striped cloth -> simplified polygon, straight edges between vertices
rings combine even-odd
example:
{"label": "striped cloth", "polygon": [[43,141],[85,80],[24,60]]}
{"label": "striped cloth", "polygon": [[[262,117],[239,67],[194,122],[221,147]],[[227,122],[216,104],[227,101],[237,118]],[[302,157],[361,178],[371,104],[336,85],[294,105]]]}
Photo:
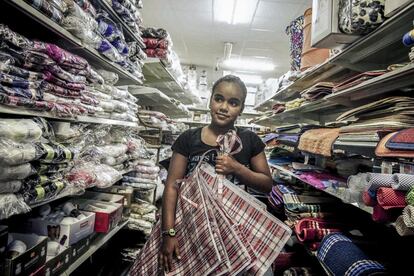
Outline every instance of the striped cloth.
{"label": "striped cloth", "polygon": [[317,253],[317,258],[332,275],[356,276],[359,275],[371,275],[375,273],[380,273],[385,272],[384,266],[377,262],[369,259],[349,238],[339,233],[335,233],[325,236],[321,243],[320,247]]}
{"label": "striped cloth", "polygon": [[402,215],[398,217],[395,223],[395,227],[397,232],[400,236],[413,236],[414,234],[414,228],[410,227],[409,227],[405,224],[403,215]]}
{"label": "striped cloth", "polygon": [[393,175],[393,179],[394,183],[392,184],[392,188],[396,190],[405,191],[409,191],[414,185],[414,175],[406,174],[399,174],[399,173]]}
{"label": "striped cloth", "polygon": [[379,205],[386,210],[396,208],[404,208],[407,204],[405,198],[405,193],[400,191],[397,191],[391,188],[386,188],[382,187],[378,189],[377,194],[377,200]]}
{"label": "striped cloth", "polygon": [[297,236],[299,241],[304,242],[310,242],[321,241],[324,236],[331,233],[337,232],[341,232],[344,226],[336,222],[327,220],[312,218],[304,218],[299,221],[295,226],[295,232]]}
{"label": "striped cloth", "polygon": [[409,227],[414,228],[414,206],[409,205],[405,207],[402,213],[402,215],[404,220],[405,226],[406,224],[408,228]]}
{"label": "striped cloth", "polygon": [[[290,236],[292,231],[284,224],[270,214],[255,202],[252,202],[249,195],[244,191],[235,186],[230,181],[225,180],[221,199],[215,200],[222,202],[225,213],[230,217],[236,225],[240,225],[243,229],[247,242],[250,243],[258,259],[248,272],[249,275],[263,275],[271,266],[273,262],[279,254]],[[218,189],[218,185],[215,172],[213,167],[205,163],[201,165],[198,176],[202,183],[206,184],[211,189],[213,195],[217,194]]]}

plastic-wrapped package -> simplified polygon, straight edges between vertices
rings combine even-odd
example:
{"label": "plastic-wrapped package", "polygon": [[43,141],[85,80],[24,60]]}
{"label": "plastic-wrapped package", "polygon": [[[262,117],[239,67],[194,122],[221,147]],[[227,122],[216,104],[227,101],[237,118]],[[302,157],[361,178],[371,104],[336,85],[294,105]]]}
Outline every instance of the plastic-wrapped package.
{"label": "plastic-wrapped package", "polygon": [[99,46],[95,49],[99,50],[97,51],[106,57],[110,60],[116,62],[121,62],[125,59],[119,54],[118,50],[107,40],[102,38],[101,39]]}
{"label": "plastic-wrapped package", "polygon": [[38,89],[40,82],[38,81],[29,81],[25,79],[20,77],[7,74],[0,72],[0,82],[1,84],[9,86],[13,88],[32,89]]}
{"label": "plastic-wrapped package", "polygon": [[92,67],[88,66],[87,71],[87,76],[86,76],[88,81],[92,83],[104,84],[104,80],[102,76],[94,69]]}
{"label": "plastic-wrapped package", "polygon": [[39,175],[40,174],[53,174],[67,171],[71,169],[72,165],[72,163],[61,163],[55,164],[36,162],[31,162],[32,165]]}
{"label": "plastic-wrapped package", "polygon": [[119,78],[118,74],[114,73],[114,72],[103,70],[97,70],[98,73],[102,76],[105,81],[106,84],[110,85],[114,85],[118,82]]}
{"label": "plastic-wrapped package", "polygon": [[0,138],[10,139],[10,140],[18,142],[29,141],[33,141],[38,140],[42,136],[43,132],[39,125],[34,120],[28,119],[0,119]]}
{"label": "plastic-wrapped package", "polygon": [[72,82],[66,81],[56,76],[50,72],[45,72],[45,80],[46,80],[51,83],[55,84],[63,88],[71,90],[80,91],[85,89],[85,85],[81,83]]}
{"label": "plastic-wrapped package", "polygon": [[112,0],[112,6],[113,8],[116,12],[126,23],[132,30],[133,31],[138,33],[139,31],[139,29],[136,23],[136,19],[133,14],[127,8],[122,5],[116,0]]}
{"label": "plastic-wrapped package", "polygon": [[14,32],[7,26],[3,24],[0,24],[0,40],[5,41],[16,46],[20,48],[29,49],[33,47],[33,42],[25,37],[19,34]]}
{"label": "plastic-wrapped package", "polygon": [[95,146],[91,146],[85,149],[85,150],[83,154],[85,156],[90,156],[95,158],[98,160],[108,156],[114,157],[118,157],[126,154],[128,147],[124,144],[110,144],[112,145]]}
{"label": "plastic-wrapped package", "polygon": [[22,181],[18,180],[11,180],[9,181],[1,181],[0,184],[0,194],[12,193],[16,193],[17,192],[21,189],[22,185]]}
{"label": "plastic-wrapped package", "polygon": [[121,155],[117,157],[107,156],[102,159],[102,162],[105,164],[112,166],[120,165],[121,164],[128,160],[129,156],[125,154],[126,155]]}
{"label": "plastic-wrapped package", "polygon": [[101,188],[107,188],[111,186],[121,179],[122,179],[122,174],[118,171],[107,165],[103,164],[102,164],[97,167],[97,174],[96,187]]}
{"label": "plastic-wrapped package", "polygon": [[24,201],[27,203],[31,203],[40,202],[51,198],[55,196],[61,192],[65,187],[66,186],[65,182],[61,181],[56,181],[43,185],[38,185],[24,192],[23,195]]}
{"label": "plastic-wrapped package", "polygon": [[[65,0],[48,0],[50,3],[51,4],[56,8],[63,14],[65,14],[67,12],[68,8],[66,3]],[[32,1],[34,0],[30,0]]]}
{"label": "plastic-wrapped package", "polygon": [[76,17],[82,20],[91,30],[95,30],[98,28],[98,24],[95,19],[94,17],[93,17],[82,9],[78,4],[73,1],[67,1],[68,5],[68,15]]}
{"label": "plastic-wrapped package", "polygon": [[98,100],[94,97],[89,96],[82,94],[80,99],[81,103],[88,105],[97,106],[99,105],[100,101]]}
{"label": "plastic-wrapped package", "polygon": [[0,195],[0,219],[6,219],[14,215],[19,214],[27,213],[27,212],[31,211],[31,208],[26,204],[22,198],[18,197],[14,194],[9,193],[11,194],[4,194]]}
{"label": "plastic-wrapped package", "polygon": [[46,15],[51,19],[56,22],[59,23],[62,21],[63,15],[61,10],[57,8],[53,5],[47,0],[24,0],[27,2],[32,6]]}
{"label": "plastic-wrapped package", "polygon": [[27,163],[15,166],[11,166],[5,167],[7,166],[1,166],[0,169],[0,180],[21,180],[28,177],[29,176],[35,174],[36,172],[33,167],[28,163]]}
{"label": "plastic-wrapped package", "polygon": [[97,180],[97,176],[95,173],[95,169],[97,166],[97,164],[93,162],[78,162],[65,176],[68,181],[69,181],[71,185],[81,188],[85,189],[86,188],[93,187],[95,184]]}
{"label": "plastic-wrapped package", "polygon": [[72,151],[72,149],[66,147],[61,144],[55,143],[43,144],[45,143],[37,143],[36,146],[41,149],[44,153],[42,155],[39,159],[41,161],[47,163],[65,163],[74,159],[76,155],[76,153]]}
{"label": "plastic-wrapped package", "polygon": [[45,77],[43,73],[36,72],[25,70],[27,69],[20,68],[10,64],[8,64],[4,62],[0,59],[0,71],[1,71],[7,74],[19,77],[25,79],[29,81],[36,81],[44,79]]}
{"label": "plastic-wrapped package", "polygon": [[145,29],[144,29],[142,33],[143,33],[142,36],[146,38],[157,38],[159,39],[168,38],[169,36],[168,32],[164,29],[161,28],[157,29],[153,28],[147,28]]}
{"label": "plastic-wrapped package", "polygon": [[94,7],[88,0],[72,0],[75,1],[78,6],[84,11],[91,15],[94,19],[95,18],[97,17],[97,13],[95,8]]}
{"label": "plastic-wrapped package", "polygon": [[89,66],[88,62],[84,59],[78,56],[64,50],[57,46],[53,44],[48,44],[47,42],[46,46],[46,50],[48,55],[55,61],[60,65],[62,66],[62,65],[78,69],[85,69]]}
{"label": "plastic-wrapped package", "polygon": [[91,29],[86,26],[82,20],[76,17],[72,16],[66,16],[62,21],[62,26],[68,31],[80,39],[85,43],[96,49],[99,47],[101,42],[102,38]]}
{"label": "plastic-wrapped package", "polygon": [[0,51],[0,63],[4,65],[13,65],[17,63],[17,62],[14,57],[7,53],[2,51]]}
{"label": "plastic-wrapped package", "polygon": [[132,204],[131,205],[131,212],[136,214],[143,215],[157,211],[157,208],[153,205],[149,203],[142,200],[137,200],[137,202]]}
{"label": "plastic-wrapped package", "polygon": [[114,87],[114,86],[106,84],[101,84],[103,85],[97,84],[92,84],[92,87],[96,90],[103,93],[110,95],[112,95]]}
{"label": "plastic-wrapped package", "polygon": [[112,99],[113,98],[109,95],[93,89],[94,88],[88,87],[87,86],[87,90],[83,91],[83,95],[84,94],[91,97],[95,97],[100,100],[103,100],[108,101]]}
{"label": "plastic-wrapped package", "polygon": [[55,65],[48,66],[48,71],[50,72],[57,77],[68,82],[79,83],[85,84],[86,82],[86,78],[83,76],[79,75],[75,75],[68,72],[64,70],[59,66],[55,64]]}
{"label": "plastic-wrapped package", "polygon": [[133,168],[137,171],[137,172],[149,174],[154,174],[158,173],[160,169],[159,168],[158,166],[146,166],[138,165]]}
{"label": "plastic-wrapped package", "polygon": [[152,203],[154,200],[156,184],[154,187],[150,188],[141,188],[135,187],[134,190],[134,198],[143,200],[149,203]]}
{"label": "plastic-wrapped package", "polygon": [[[128,176],[123,176],[123,183],[135,183],[146,184],[150,184],[156,186],[158,182],[157,179],[140,178]],[[145,187],[150,187],[148,186],[142,186]]]}
{"label": "plastic-wrapped package", "polygon": [[0,164],[10,166],[18,165],[26,163],[31,161],[36,160],[41,157],[43,153],[42,149],[38,148],[32,143],[20,143],[5,139],[0,139]]}
{"label": "plastic-wrapped package", "polygon": [[144,42],[146,46],[147,49],[158,49],[156,48],[164,49],[168,49],[170,45],[169,46],[169,41],[166,39],[148,38],[144,38]]}
{"label": "plastic-wrapped package", "polygon": [[141,159],[137,161],[138,165],[147,166],[156,166],[155,162],[153,160],[145,159]]}
{"label": "plastic-wrapped package", "polygon": [[112,113],[111,112],[110,119],[122,121],[130,121],[130,118],[127,114],[123,113]]}
{"label": "plastic-wrapped package", "polygon": [[99,106],[106,112],[110,112],[114,111],[115,107],[115,105],[111,99],[111,101],[107,101],[101,100]]}
{"label": "plastic-wrapped package", "polygon": [[71,89],[67,89],[57,85],[50,83],[46,81],[43,81],[40,88],[41,91],[51,93],[60,97],[71,98],[80,98],[81,94],[80,91],[73,90]]}
{"label": "plastic-wrapped package", "polygon": [[107,14],[100,14],[97,21],[98,21],[99,26],[98,27],[98,32],[109,41],[112,42],[117,39],[121,38],[124,40],[122,32],[119,29],[113,21],[109,18]]}
{"label": "plastic-wrapped package", "polygon": [[123,99],[127,98],[128,91],[123,90],[119,89],[118,90],[115,86],[112,93],[112,97],[117,100]]}
{"label": "plastic-wrapped package", "polygon": [[111,42],[111,43],[118,51],[121,55],[128,56],[129,50],[129,49],[125,41],[124,41],[119,38]]}
{"label": "plastic-wrapped package", "polygon": [[138,178],[148,179],[150,180],[154,180],[158,178],[158,174],[157,173],[153,174],[142,173],[136,172],[131,172],[126,175],[128,176]]}
{"label": "plastic-wrapped package", "polygon": [[125,112],[129,110],[128,106],[127,104],[117,100],[112,100],[112,102],[114,105],[114,111],[121,112]]}
{"label": "plastic-wrapped package", "polygon": [[0,86],[0,92],[7,95],[12,96],[25,98],[33,100],[38,100],[42,99],[42,90],[37,88],[24,88],[12,87]]}

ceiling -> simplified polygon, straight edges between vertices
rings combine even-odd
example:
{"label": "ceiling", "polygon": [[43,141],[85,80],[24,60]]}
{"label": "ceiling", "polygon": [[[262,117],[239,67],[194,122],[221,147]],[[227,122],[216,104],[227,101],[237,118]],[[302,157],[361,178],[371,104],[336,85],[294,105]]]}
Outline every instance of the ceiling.
{"label": "ceiling", "polygon": [[296,17],[303,14],[305,10],[312,6],[312,0],[236,0],[248,2],[249,10],[248,22],[241,24],[232,24],[217,21],[218,13],[222,12],[217,7],[223,4],[219,2],[235,0],[143,0],[145,5],[142,11],[145,27],[163,27],[170,33],[174,44],[173,48],[177,53],[182,63],[209,67],[214,69],[219,58],[223,57],[224,47],[224,42],[233,42],[232,56],[261,60],[271,60],[275,65],[274,71],[260,74],[265,77],[278,76],[289,70],[289,47],[288,38],[285,32],[286,26]]}

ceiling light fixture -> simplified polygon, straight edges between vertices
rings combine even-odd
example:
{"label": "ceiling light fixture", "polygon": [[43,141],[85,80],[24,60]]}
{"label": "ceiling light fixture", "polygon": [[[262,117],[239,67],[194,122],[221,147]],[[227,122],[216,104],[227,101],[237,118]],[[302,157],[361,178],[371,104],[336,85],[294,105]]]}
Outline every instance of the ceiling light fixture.
{"label": "ceiling light fixture", "polygon": [[236,0],[215,0],[214,3],[214,16],[215,20],[220,22],[224,22],[228,24],[232,24],[234,8],[235,6]]}
{"label": "ceiling light fixture", "polygon": [[224,66],[230,68],[230,69],[248,71],[273,71],[275,67],[273,63],[271,62],[260,60],[244,59],[234,58],[230,58],[232,59],[225,60],[223,63]]}
{"label": "ceiling light fixture", "polygon": [[262,83],[263,82],[263,78],[259,75],[255,75],[243,74],[236,73],[234,74],[238,77],[246,84],[258,85]]}

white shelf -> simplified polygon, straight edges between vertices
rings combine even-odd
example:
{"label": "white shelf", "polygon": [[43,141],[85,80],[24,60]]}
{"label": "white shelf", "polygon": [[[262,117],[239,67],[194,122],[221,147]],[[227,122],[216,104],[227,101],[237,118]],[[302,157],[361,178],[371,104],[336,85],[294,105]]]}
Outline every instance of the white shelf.
{"label": "white shelf", "polygon": [[68,276],[72,273],[90,257],[100,248],[105,244],[117,233],[122,229],[128,224],[128,220],[122,222],[111,230],[111,231],[106,234],[102,234],[95,239],[90,245],[88,250],[80,257],[73,263],[72,263],[66,271],[61,274],[62,275]]}
{"label": "white shelf", "polygon": [[[372,215],[373,211],[372,207],[367,206],[362,203],[356,202],[348,203],[350,202],[345,201],[343,197],[340,194],[336,193],[334,189],[325,189],[327,190],[318,189],[327,193],[337,198],[342,200],[345,204],[350,204]],[[317,188],[312,185],[309,183],[303,180],[297,175],[293,172],[279,165],[268,163],[270,167],[275,168],[275,169],[280,171],[313,187],[317,190]]]}
{"label": "white shelf", "polygon": [[193,104],[193,102],[201,102],[198,98],[194,100],[195,95],[192,95],[191,91],[186,91],[167,68],[161,60],[157,58],[150,58],[145,61],[143,69],[143,73],[145,78],[144,85],[149,87],[153,87],[158,89],[168,96],[178,100],[184,104]]}
{"label": "white shelf", "polygon": [[[141,84],[140,80],[136,78],[126,70],[117,64],[107,59],[91,47],[85,44],[79,39],[67,31],[55,22],[50,19],[45,15],[22,0],[6,0],[3,2],[9,4],[18,10],[24,13],[28,16],[27,21],[25,17],[26,24],[30,25],[31,20],[40,24],[53,34],[58,36],[59,39],[51,41],[52,42],[71,52],[76,54],[88,60],[89,63],[99,69],[105,69],[117,73],[120,77],[118,84]],[[27,32],[21,34],[26,35],[30,38],[30,32],[28,27]]]}
{"label": "white shelf", "polygon": [[140,86],[129,86],[128,88],[130,93],[140,100],[138,102],[139,105],[144,106],[154,107],[154,110],[159,111],[163,113],[172,118],[180,118],[187,117],[190,115],[187,108],[180,102],[178,100],[170,98],[159,90],[155,88]]}
{"label": "white shelf", "polygon": [[0,113],[6,114],[26,116],[35,116],[42,117],[59,121],[75,122],[82,123],[104,124],[121,126],[128,127],[137,128],[139,127],[137,122],[131,122],[114,120],[102,118],[86,116],[78,116],[74,118],[68,118],[58,117],[53,114],[49,112],[45,112],[28,110],[23,108],[15,107],[17,108],[0,105]]}

